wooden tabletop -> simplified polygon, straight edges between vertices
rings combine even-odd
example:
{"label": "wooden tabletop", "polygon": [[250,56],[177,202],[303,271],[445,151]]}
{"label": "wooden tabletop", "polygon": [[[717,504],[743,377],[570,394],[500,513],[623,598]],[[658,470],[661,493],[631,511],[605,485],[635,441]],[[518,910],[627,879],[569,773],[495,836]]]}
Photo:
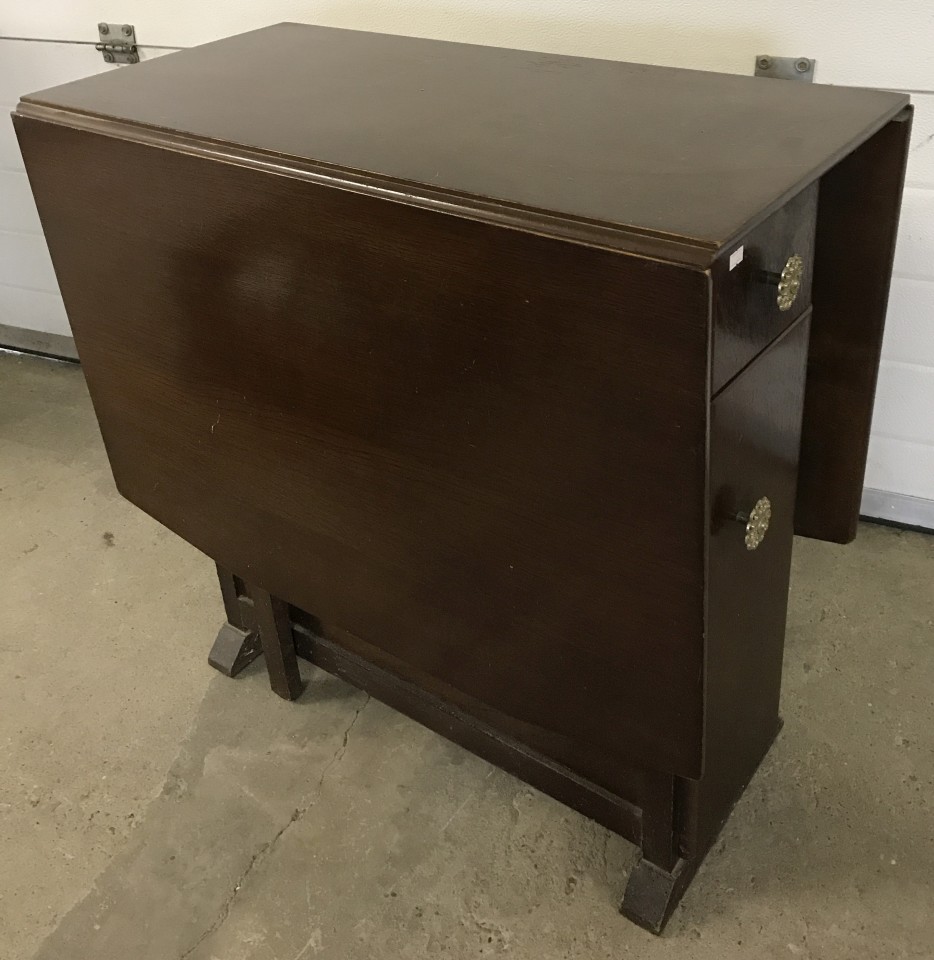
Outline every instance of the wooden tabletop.
{"label": "wooden tabletop", "polygon": [[280,24],[29,95],[23,101],[252,148],[278,156],[375,174],[444,193],[486,198],[523,208],[621,228],[651,237],[671,237],[702,248],[720,249],[872,134],[909,101],[904,94],[710,73],[295,24]]}

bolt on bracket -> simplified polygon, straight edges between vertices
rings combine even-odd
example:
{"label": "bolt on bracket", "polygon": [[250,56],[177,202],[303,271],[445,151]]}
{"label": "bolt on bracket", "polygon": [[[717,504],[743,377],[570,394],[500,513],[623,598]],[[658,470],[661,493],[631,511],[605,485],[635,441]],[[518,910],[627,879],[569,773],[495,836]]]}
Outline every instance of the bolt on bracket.
{"label": "bolt on bracket", "polygon": [[816,60],[804,57],[778,57],[770,55],[757,55],[755,61],[755,76],[809,82],[813,82]]}

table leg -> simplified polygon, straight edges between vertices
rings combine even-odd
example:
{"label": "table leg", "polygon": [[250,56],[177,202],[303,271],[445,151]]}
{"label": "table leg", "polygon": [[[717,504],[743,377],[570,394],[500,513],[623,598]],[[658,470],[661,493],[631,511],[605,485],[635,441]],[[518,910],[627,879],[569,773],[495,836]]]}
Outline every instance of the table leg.
{"label": "table leg", "polygon": [[253,611],[262,646],[273,691],[286,700],[295,700],[303,690],[291,626],[288,605],[262,588],[250,585],[248,589],[253,602]]}

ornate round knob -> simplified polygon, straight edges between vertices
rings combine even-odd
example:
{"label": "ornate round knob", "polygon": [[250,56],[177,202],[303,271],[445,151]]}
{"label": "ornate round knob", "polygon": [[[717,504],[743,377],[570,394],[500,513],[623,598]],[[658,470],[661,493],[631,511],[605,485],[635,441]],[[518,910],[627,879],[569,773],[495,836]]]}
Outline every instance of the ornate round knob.
{"label": "ornate round knob", "polygon": [[776,302],[781,311],[788,311],[793,304],[799,291],[804,270],[804,262],[801,256],[792,255],[787,261],[778,280],[778,290]]}
{"label": "ornate round knob", "polygon": [[772,512],[770,500],[766,497],[762,497],[755,504],[748,514],[741,513],[736,515],[736,519],[746,524],[745,543],[747,550],[756,550],[762,542],[768,529]]}

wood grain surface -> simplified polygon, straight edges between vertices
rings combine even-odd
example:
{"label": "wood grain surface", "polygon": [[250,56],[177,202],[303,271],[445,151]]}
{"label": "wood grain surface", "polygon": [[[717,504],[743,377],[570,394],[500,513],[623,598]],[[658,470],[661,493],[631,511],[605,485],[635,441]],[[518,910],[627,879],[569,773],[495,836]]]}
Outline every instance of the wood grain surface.
{"label": "wood grain surface", "polygon": [[335,168],[377,173],[409,185],[402,193],[439,189],[631,228],[645,234],[680,238],[714,250],[738,236],[837,161],[908,103],[905,94],[811,84],[771,83],[755,78],[294,24],[280,24],[137,65],[133,70],[98,76],[31,94],[25,100],[87,115],[117,118],[162,130],[191,134],[208,141],[257,148],[285,158],[313,160]]}
{"label": "wood grain surface", "polygon": [[[31,179],[118,486],[124,495],[242,578],[376,646],[440,691],[494,708],[509,721],[509,735],[578,743],[671,773],[699,776],[702,736],[704,504],[708,286],[705,273],[481,224],[20,118],[19,127]],[[132,303],[100,298],[116,283],[133,290]],[[101,217],[97,197],[104,186],[119,218]]]}

